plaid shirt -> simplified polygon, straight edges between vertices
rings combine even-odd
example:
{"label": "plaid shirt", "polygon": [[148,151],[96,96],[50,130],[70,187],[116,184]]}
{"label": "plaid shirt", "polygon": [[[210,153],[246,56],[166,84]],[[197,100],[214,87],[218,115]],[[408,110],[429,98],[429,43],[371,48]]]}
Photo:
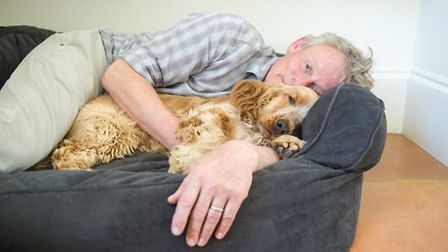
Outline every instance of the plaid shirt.
{"label": "plaid shirt", "polygon": [[132,68],[152,84],[160,92],[184,95],[195,95],[209,97],[226,94],[239,79],[263,79],[271,66],[278,58],[272,48],[266,46],[259,32],[250,24],[240,17],[227,13],[217,12],[219,13],[197,13],[188,15],[173,27],[169,29],[154,33],[144,33],[132,35],[115,34],[107,30],[100,31],[106,53],[106,57],[109,64],[119,57],[131,64]]}

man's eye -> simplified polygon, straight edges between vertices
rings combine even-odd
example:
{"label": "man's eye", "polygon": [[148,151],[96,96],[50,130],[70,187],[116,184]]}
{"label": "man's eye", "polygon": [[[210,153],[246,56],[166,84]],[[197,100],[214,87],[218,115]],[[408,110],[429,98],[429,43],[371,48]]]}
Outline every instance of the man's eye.
{"label": "man's eye", "polygon": [[294,97],[290,96],[288,96],[289,100],[289,104],[291,105],[295,105],[296,101]]}
{"label": "man's eye", "polygon": [[310,70],[311,72],[311,65],[307,63],[305,65],[305,71],[309,72]]}

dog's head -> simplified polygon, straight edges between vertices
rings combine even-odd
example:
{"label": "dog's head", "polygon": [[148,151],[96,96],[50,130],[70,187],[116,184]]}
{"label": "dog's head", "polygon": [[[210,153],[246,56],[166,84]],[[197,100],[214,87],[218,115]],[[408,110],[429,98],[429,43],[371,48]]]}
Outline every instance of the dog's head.
{"label": "dog's head", "polygon": [[272,139],[280,135],[288,134],[292,134],[295,128],[299,126],[309,110],[319,96],[311,89],[303,86],[290,86],[283,84],[267,84],[261,81],[249,80],[243,80],[238,82],[232,90],[230,97],[232,105],[240,110],[242,120],[256,126],[264,137],[268,139]]}

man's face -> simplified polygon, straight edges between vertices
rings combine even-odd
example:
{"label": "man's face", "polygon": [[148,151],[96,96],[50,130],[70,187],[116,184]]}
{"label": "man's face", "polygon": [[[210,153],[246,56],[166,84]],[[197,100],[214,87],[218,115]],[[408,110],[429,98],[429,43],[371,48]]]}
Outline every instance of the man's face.
{"label": "man's face", "polygon": [[316,93],[321,94],[341,83],[344,79],[344,68],[346,59],[344,54],[331,46],[323,45],[315,45],[302,49],[300,48],[290,51],[283,57],[273,64],[264,81],[271,83],[281,82],[288,85],[293,85],[306,86],[316,91]]}

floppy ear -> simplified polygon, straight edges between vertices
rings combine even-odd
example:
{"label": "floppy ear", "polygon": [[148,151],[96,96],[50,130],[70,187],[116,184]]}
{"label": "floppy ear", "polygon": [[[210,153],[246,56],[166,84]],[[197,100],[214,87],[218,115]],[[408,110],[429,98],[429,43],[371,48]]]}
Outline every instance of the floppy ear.
{"label": "floppy ear", "polygon": [[258,116],[258,112],[259,100],[261,96],[265,93],[268,88],[268,85],[261,81],[251,80],[241,80],[235,85],[231,92],[230,96],[231,104],[239,110],[240,112],[241,119],[252,124],[256,123]]}
{"label": "floppy ear", "polygon": [[291,53],[301,49],[304,43],[305,43],[307,39],[305,36],[298,39],[290,44],[287,50],[287,53]]}

